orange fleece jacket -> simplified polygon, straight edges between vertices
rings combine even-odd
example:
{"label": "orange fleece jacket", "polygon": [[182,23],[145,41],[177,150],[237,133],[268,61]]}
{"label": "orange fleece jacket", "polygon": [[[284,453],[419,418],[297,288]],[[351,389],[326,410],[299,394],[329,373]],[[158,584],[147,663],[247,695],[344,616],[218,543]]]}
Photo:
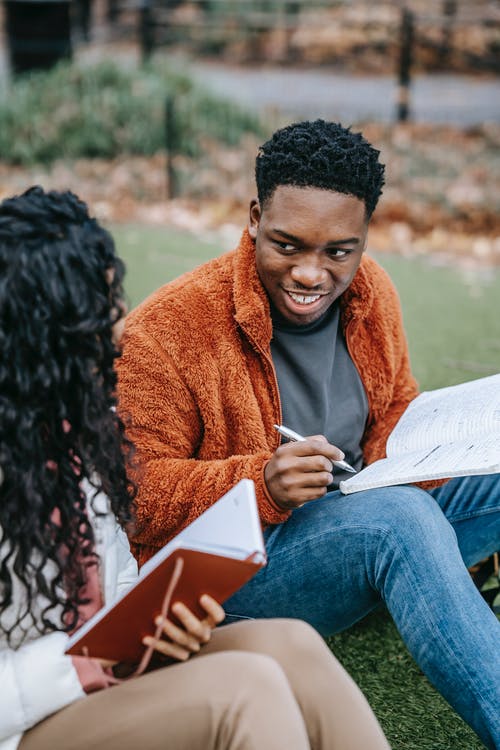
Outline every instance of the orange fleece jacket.
{"label": "orange fleece jacket", "polygon": [[[253,241],[245,230],[238,249],[213,260],[157,290],[128,316],[123,341],[123,354],[118,363],[120,410],[128,425],[128,434],[137,446],[137,528],[133,541],[140,564],[245,476],[254,480],[262,525],[282,523],[290,513],[278,509],[268,498],[263,478],[263,468],[281,441],[273,425],[281,422],[281,407],[270,347],[272,328],[268,299],[256,271]],[[366,464],[384,456],[387,437],[409,402],[418,394],[416,380],[412,377],[398,295],[389,277],[372,258],[365,255],[349,289],[341,297],[341,319],[350,353],[364,383],[369,405],[369,415],[362,445]]]}

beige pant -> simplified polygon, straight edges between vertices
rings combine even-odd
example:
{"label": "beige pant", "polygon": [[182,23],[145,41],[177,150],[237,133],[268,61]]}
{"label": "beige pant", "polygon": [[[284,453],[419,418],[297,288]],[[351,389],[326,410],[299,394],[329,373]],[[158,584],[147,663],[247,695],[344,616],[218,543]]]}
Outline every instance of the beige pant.
{"label": "beige pant", "polygon": [[242,622],[217,629],[201,653],[185,663],[175,664],[86,697],[45,720],[24,735],[19,750],[305,750],[385,750],[389,747],[375,718],[361,692],[335,659],[322,639],[307,625],[299,621],[277,619]]}

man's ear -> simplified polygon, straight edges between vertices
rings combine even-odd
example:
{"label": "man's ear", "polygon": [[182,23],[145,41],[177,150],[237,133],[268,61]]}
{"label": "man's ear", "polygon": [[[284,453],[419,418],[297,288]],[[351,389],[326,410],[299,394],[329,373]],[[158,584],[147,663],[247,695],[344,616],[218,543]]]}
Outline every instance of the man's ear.
{"label": "man's ear", "polygon": [[261,216],[261,211],[259,202],[257,198],[255,198],[250,202],[249,213],[248,231],[251,238],[255,240],[256,238]]}

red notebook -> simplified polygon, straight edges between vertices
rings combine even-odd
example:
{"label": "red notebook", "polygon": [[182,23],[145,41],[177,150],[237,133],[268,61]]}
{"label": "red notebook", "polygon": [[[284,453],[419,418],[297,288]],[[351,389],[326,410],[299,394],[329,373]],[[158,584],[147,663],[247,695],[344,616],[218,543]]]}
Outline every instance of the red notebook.
{"label": "red notebook", "polygon": [[144,565],[136,583],[113,604],[105,606],[69,638],[65,653],[136,663],[145,651],[141,638],[154,633],[154,617],[160,613],[165,594],[177,560],[180,556],[184,564],[171,601],[182,601],[199,617],[206,615],[198,603],[203,592],[209,594],[222,603],[253,576],[266,562],[264,545],[255,497],[253,481],[244,479],[172,540]]}

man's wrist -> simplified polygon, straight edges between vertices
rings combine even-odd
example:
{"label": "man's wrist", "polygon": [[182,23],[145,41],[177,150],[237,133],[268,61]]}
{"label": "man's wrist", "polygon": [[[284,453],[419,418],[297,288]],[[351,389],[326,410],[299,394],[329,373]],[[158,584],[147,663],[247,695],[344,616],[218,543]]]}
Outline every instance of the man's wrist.
{"label": "man's wrist", "polygon": [[284,506],[280,505],[278,501],[274,499],[270,492],[266,481],[265,472],[268,462],[266,462],[263,467],[262,472],[262,483],[265,496],[268,502],[274,510],[276,510],[281,513],[287,513],[290,509]]}

